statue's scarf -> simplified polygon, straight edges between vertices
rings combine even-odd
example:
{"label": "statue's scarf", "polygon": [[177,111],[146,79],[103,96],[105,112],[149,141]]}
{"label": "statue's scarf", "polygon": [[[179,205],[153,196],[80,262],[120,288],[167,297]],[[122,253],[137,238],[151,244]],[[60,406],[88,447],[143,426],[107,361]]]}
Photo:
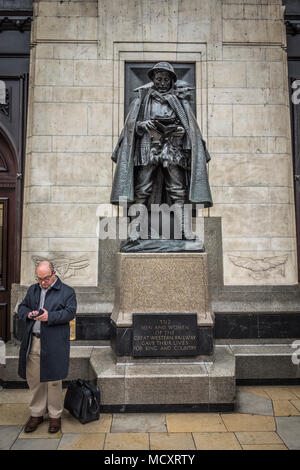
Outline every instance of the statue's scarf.
{"label": "statue's scarf", "polygon": [[[147,98],[148,98],[148,103],[151,96],[157,99],[163,103],[163,102],[167,102],[176,114],[183,126],[188,136],[189,134],[189,125],[187,117],[183,107],[182,106],[174,91],[172,90],[166,93],[162,94],[155,90],[151,90]],[[146,107],[145,110],[146,112]]]}
{"label": "statue's scarf", "polygon": [[[150,119],[150,100],[152,97],[159,100],[160,102],[165,103],[167,102],[172,109],[176,114],[186,132],[185,136],[183,140],[183,148],[187,150],[191,149],[189,134],[189,122],[187,116],[183,107],[173,90],[163,94],[157,91],[152,89],[148,93],[143,102],[140,115],[142,120],[146,120]],[[142,138],[141,146],[141,150],[140,161],[147,161],[150,147],[150,137],[148,133],[145,133]]]}
{"label": "statue's scarf", "polygon": [[[134,202],[134,153],[136,145],[136,125],[137,121],[147,119],[146,113],[150,97],[153,90],[143,95],[142,89],[138,98],[132,102],[125,124],[113,153],[112,158],[117,164],[114,175],[111,197],[112,204],[119,204],[120,196],[130,202]],[[189,143],[191,150],[191,162],[192,162],[189,200],[194,203],[202,203],[206,207],[212,207],[212,200],[207,175],[206,163],[210,158],[205,146],[196,118],[190,108],[188,100],[184,100],[181,104],[174,91],[167,93],[168,96],[162,95],[162,99],[166,99],[181,121],[184,128],[188,131]],[[140,138],[141,152],[144,144]],[[187,121],[189,128],[187,130]],[[144,136],[149,135],[146,132]]]}

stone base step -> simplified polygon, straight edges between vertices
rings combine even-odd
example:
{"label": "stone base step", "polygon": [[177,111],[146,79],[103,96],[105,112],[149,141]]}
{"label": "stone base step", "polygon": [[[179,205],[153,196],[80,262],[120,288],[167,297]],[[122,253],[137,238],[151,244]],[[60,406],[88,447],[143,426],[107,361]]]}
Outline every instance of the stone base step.
{"label": "stone base step", "polygon": [[[98,381],[102,394],[102,401],[104,406],[115,406],[121,411],[130,411],[133,405],[138,409],[141,400],[136,392],[135,387],[139,380],[144,379],[144,387],[138,392],[142,395],[159,398],[162,385],[170,378],[168,388],[163,390],[164,401],[163,405],[171,410],[173,405],[169,398],[173,386],[178,397],[179,403],[183,410],[189,405],[190,396],[198,402],[198,407],[204,409],[213,408],[213,399],[217,392],[216,385],[218,381],[231,383],[231,375],[217,379],[213,367],[211,358],[205,357],[175,360],[169,359],[135,359],[127,357],[115,359],[109,341],[72,341],[69,374],[65,382],[79,378],[89,380]],[[227,371],[235,365],[235,372],[234,376],[236,383],[240,385],[253,384],[300,384],[300,352],[296,354],[300,347],[293,339],[289,340],[268,339],[260,340],[230,340],[215,340],[215,356],[218,360],[214,366],[217,371],[222,369],[220,359],[226,350],[226,357],[231,357],[232,365],[227,367],[225,360],[225,367]],[[26,387],[26,382],[17,375],[18,365],[19,343],[15,341],[5,344],[5,364],[0,364],[0,385],[11,388],[20,387]],[[205,389],[205,397],[209,398],[208,402],[198,401],[197,388]],[[155,387],[155,383],[148,374],[154,364],[159,386]],[[224,403],[231,403],[221,396],[217,401]],[[147,406],[151,410],[151,398],[147,399]],[[160,403],[156,399],[155,404]],[[191,381],[189,386],[189,376]]]}
{"label": "stone base step", "polygon": [[261,341],[257,340],[249,341],[230,340],[228,346],[234,355],[236,360],[236,379],[239,384],[263,384],[300,383],[300,340],[287,340],[274,342],[269,340],[265,340]]}
{"label": "stone base step", "polygon": [[[100,348],[106,348],[110,342],[107,341],[71,341],[69,373],[66,382],[80,378],[87,380],[95,380],[90,364],[90,358],[93,350]],[[14,387],[22,387],[26,386],[26,381],[19,377],[18,372],[19,342],[15,341],[12,341],[5,344],[5,363],[0,365],[0,385],[11,388]]]}
{"label": "stone base step", "polygon": [[101,392],[101,402],[103,410],[115,412],[146,411],[158,412],[167,411],[229,411],[234,409],[235,389],[235,357],[227,346],[216,347],[213,357],[201,356],[185,359],[171,359],[135,358],[129,357],[117,358],[110,347],[93,350],[90,361],[92,369],[97,378],[97,383]]}

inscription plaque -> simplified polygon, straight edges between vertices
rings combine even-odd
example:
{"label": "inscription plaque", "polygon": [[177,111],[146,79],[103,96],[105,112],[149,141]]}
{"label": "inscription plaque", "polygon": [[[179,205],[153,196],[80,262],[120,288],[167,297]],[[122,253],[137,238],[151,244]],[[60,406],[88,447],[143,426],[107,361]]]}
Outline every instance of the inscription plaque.
{"label": "inscription plaque", "polygon": [[148,356],[167,356],[171,357],[178,356],[193,356],[197,355],[197,313],[185,314],[173,313],[171,314],[133,314],[133,356],[143,357]]}

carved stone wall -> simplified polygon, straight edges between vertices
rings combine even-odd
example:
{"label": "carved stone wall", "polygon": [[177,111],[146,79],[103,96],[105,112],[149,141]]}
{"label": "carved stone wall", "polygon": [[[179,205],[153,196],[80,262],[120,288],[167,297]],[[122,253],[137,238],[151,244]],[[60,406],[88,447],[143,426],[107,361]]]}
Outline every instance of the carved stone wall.
{"label": "carved stone wall", "polygon": [[67,280],[72,285],[98,285],[98,262],[97,217],[102,213],[98,206],[109,202],[113,171],[110,154],[122,128],[124,117],[124,62],[163,60],[195,63],[196,77],[197,117],[212,157],[208,170],[215,206],[204,214],[222,218],[225,284],[292,284],[297,282],[292,169],[285,32],[281,0],[188,0],[103,0],[35,1],[32,38],[30,108],[24,213],[22,269],[22,283],[32,283],[34,268],[33,257],[68,258],[74,262],[86,259],[88,265],[73,273]]}
{"label": "carved stone wall", "polygon": [[105,71],[98,56],[97,34],[98,28],[98,1],[34,1],[34,18],[31,41],[32,41],[27,166],[26,171],[23,234],[22,275],[21,283],[30,284],[34,278],[35,259],[48,257],[54,261],[59,273],[72,285],[97,285],[98,245],[96,230],[98,219],[96,215],[98,204],[108,200],[112,168],[110,161],[111,144],[111,114],[112,90],[109,86],[112,79]]}

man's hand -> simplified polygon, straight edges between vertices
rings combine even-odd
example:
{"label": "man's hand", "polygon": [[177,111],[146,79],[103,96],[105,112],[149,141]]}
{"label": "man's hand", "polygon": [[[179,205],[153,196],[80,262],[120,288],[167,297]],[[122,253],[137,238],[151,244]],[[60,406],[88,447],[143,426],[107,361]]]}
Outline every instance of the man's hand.
{"label": "man's hand", "polygon": [[33,317],[31,316],[34,316],[38,314],[38,311],[32,311],[28,313],[28,317],[29,319]]}
{"label": "man's hand", "polygon": [[44,322],[48,321],[48,311],[43,308],[40,310],[43,310],[43,314],[36,317],[37,318],[32,318],[40,312],[36,311],[29,312],[28,317],[30,319],[41,321],[45,321]]}
{"label": "man's hand", "polygon": [[33,319],[35,320],[45,322],[49,321],[48,320],[48,311],[43,308],[40,310],[43,310],[44,313],[41,315]]}

